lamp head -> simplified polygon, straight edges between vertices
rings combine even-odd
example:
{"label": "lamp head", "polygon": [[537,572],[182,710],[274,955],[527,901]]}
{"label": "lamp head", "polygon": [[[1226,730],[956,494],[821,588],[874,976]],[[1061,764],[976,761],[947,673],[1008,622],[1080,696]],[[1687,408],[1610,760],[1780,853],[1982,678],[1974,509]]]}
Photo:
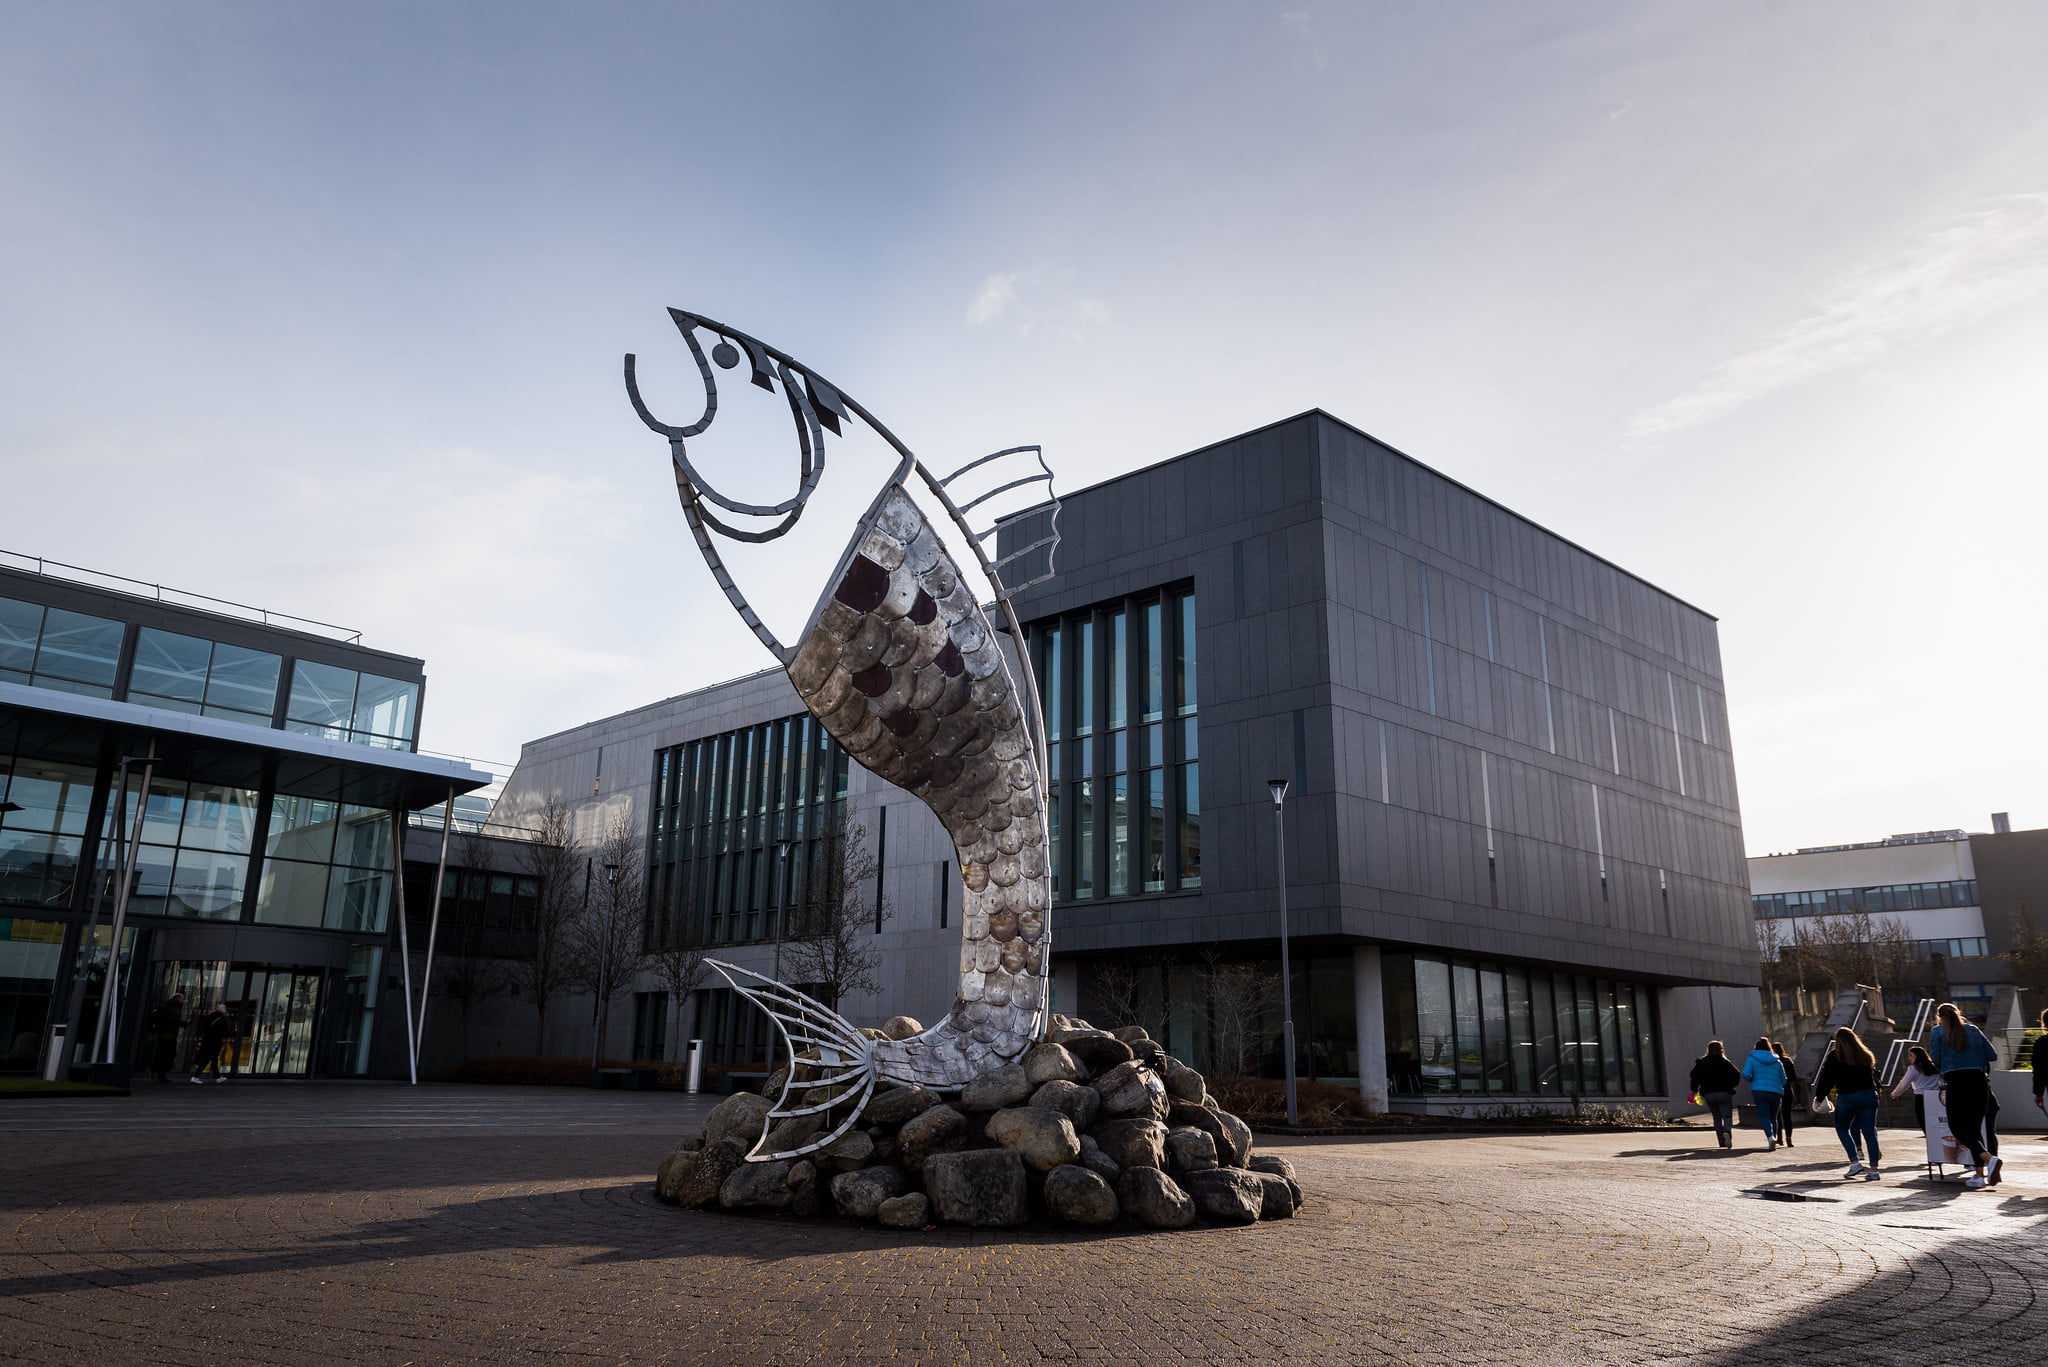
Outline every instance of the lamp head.
{"label": "lamp head", "polygon": [[1268,779],[1268,786],[1271,792],[1276,808],[1282,805],[1289,789],[1289,780],[1282,778]]}

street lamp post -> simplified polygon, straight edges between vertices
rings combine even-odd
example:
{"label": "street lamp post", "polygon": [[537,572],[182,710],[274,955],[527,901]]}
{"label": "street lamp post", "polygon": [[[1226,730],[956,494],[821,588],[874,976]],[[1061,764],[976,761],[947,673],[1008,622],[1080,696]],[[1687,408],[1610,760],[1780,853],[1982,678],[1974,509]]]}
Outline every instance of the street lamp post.
{"label": "street lamp post", "polygon": [[1295,1037],[1291,1005],[1291,968],[1290,964],[1284,843],[1284,803],[1289,787],[1288,779],[1278,778],[1267,781],[1274,801],[1276,825],[1276,854],[1278,866],[1281,971],[1283,994],[1283,1045],[1284,1049],[1287,1121],[1290,1127],[1298,1125]]}

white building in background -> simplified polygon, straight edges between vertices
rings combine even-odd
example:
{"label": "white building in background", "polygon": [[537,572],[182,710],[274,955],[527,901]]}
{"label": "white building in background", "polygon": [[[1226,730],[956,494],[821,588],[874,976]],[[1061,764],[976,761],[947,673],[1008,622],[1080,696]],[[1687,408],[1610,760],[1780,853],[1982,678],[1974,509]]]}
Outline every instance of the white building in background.
{"label": "white building in background", "polygon": [[[1943,957],[1947,997],[1980,1016],[2012,975],[1987,934],[1970,835],[1960,829],[1895,835],[1875,842],[1803,848],[1795,852],[1749,858],[1753,910],[1765,944],[1775,928],[1777,942],[1790,945],[1801,928],[1817,934],[1825,918],[1867,912],[1875,919],[1892,921],[1916,945],[1916,958],[1928,965],[1926,986],[1933,986],[1935,955]],[[1907,984],[1887,984],[1889,997]]]}

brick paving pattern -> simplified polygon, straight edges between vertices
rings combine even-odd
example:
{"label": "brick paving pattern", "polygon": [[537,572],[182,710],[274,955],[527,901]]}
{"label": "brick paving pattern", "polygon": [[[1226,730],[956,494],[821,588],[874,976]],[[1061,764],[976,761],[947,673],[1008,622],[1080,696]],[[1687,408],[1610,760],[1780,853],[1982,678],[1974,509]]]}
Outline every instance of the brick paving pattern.
{"label": "brick paving pattern", "polygon": [[[0,1101],[0,1359],[52,1363],[722,1363],[1207,1362],[2043,1364],[2048,1357],[2048,1144],[2014,1137],[2006,1184],[1990,1193],[1924,1185],[1902,1170],[1877,1183],[1845,1183],[1831,1133],[1811,1130],[1798,1150],[1722,1156],[1703,1133],[1262,1143],[1294,1158],[1310,1203],[1295,1221],[1178,1233],[921,1233],[676,1211],[652,1200],[651,1169],[706,1103],[676,1097],[503,1087],[254,1086],[157,1088],[123,1101]],[[1804,1204],[1743,1197],[1759,1186],[1807,1192]],[[1913,1136],[1885,1133],[1897,1156]]]}

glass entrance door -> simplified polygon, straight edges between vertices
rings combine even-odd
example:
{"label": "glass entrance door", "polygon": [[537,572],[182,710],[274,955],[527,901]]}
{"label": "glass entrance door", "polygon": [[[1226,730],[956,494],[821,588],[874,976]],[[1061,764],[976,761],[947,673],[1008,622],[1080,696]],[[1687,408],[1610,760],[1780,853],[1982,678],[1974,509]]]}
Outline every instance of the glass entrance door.
{"label": "glass entrance door", "polygon": [[[158,964],[152,1009],[170,1000],[173,991],[184,994],[183,1011],[177,1013],[178,1044],[162,1056],[190,1069],[201,1067],[202,1038],[208,1013],[217,1001],[227,1010],[231,1029],[221,1051],[221,1071],[242,1077],[304,1077],[309,1075],[322,976],[319,971],[290,966],[209,962],[164,962]],[[168,1013],[158,1024],[171,1027]]]}

